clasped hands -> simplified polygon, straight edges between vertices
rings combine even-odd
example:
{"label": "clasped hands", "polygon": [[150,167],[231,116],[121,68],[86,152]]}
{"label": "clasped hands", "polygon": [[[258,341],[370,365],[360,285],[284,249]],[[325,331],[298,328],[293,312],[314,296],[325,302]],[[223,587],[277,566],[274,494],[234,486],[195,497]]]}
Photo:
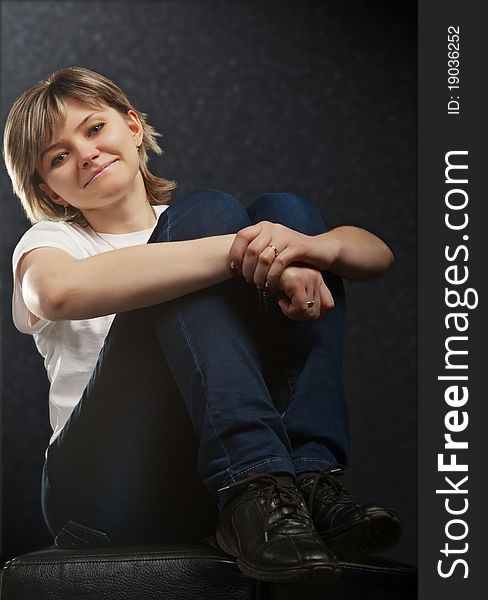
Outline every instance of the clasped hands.
{"label": "clasped hands", "polygon": [[307,321],[316,321],[324,318],[335,305],[330,291],[324,282],[320,269],[324,270],[327,262],[326,250],[322,243],[319,253],[316,238],[298,232],[283,225],[266,221],[263,221],[238,231],[228,255],[230,272],[234,276],[242,275],[248,283],[254,283],[258,289],[273,295],[283,314],[292,320]]}

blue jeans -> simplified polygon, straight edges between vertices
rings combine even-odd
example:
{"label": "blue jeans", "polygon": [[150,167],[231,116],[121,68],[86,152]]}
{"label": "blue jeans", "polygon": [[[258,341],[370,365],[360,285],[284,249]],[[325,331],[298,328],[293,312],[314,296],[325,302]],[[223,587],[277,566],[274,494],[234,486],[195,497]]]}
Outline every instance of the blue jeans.
{"label": "blue jeans", "polygon": [[[323,469],[336,462],[347,464],[348,430],[341,378],[345,317],[344,289],[340,278],[326,271],[323,278],[334,296],[335,308],[321,322],[297,322],[284,317],[275,302],[239,277],[148,308],[116,315],[84,394],[58,438],[51,444],[43,473],[42,504],[46,521],[59,546],[93,543],[122,543],[194,539],[208,533],[201,528],[215,509],[215,497],[221,509],[231,493],[217,491],[228,483],[245,478],[252,472],[296,475],[304,471]],[[186,240],[231,233],[262,220],[276,222],[313,236],[328,229],[318,209],[294,194],[262,194],[246,208],[228,193],[206,188],[179,196],[160,217],[148,243]]]}

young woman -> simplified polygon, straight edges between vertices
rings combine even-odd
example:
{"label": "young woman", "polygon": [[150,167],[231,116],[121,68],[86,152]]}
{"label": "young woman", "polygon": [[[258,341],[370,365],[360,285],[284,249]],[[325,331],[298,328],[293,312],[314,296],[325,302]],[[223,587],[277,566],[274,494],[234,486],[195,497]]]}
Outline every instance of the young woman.
{"label": "young woman", "polygon": [[[223,550],[236,557],[243,573],[266,581],[327,580],[339,574],[336,558],[380,550],[398,540],[400,522],[392,509],[357,501],[341,479],[348,452],[347,420],[341,381],[345,310],[342,277],[357,281],[379,275],[391,266],[394,255],[378,237],[357,227],[328,228],[317,208],[291,193],[262,194],[245,207],[229,194],[211,188],[192,191],[169,201],[175,183],[152,175],[147,166],[147,150],[162,153],[154,137],[158,135],[115,83],[88,69],[67,66],[25,91],[9,110],[4,136],[4,157],[15,192],[33,226],[20,238],[13,255],[13,319],[18,330],[32,334],[45,363],[50,383],[50,416],[53,432],[47,451],[42,483],[42,506],[46,522],[58,547],[164,541],[198,536],[202,498],[192,479],[191,463],[218,503],[217,542]],[[197,437],[184,425],[188,414]]]}

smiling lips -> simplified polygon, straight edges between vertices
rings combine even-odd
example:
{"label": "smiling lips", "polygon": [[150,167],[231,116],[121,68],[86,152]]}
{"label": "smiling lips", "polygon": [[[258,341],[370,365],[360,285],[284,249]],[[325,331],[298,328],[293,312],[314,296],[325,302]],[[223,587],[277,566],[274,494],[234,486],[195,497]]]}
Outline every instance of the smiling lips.
{"label": "smiling lips", "polygon": [[115,163],[117,159],[114,160],[107,163],[106,163],[95,172],[85,185],[85,187],[87,186],[105,172]]}

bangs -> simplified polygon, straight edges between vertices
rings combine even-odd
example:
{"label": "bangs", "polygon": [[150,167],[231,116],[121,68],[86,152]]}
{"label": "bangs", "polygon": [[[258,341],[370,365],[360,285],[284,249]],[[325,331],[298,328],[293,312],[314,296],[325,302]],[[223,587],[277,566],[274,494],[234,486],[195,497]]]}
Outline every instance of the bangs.
{"label": "bangs", "polygon": [[31,171],[34,172],[44,150],[52,143],[54,139],[64,127],[66,120],[66,110],[63,100],[52,94],[47,89],[47,94],[39,97],[37,103],[33,106],[26,125],[25,131],[28,138],[27,144],[31,149],[31,157],[34,163],[31,166]]}
{"label": "bangs", "polygon": [[26,131],[29,138],[28,146],[30,146],[34,163],[31,167],[32,172],[34,172],[44,150],[58,138],[66,122],[66,106],[65,101],[71,99],[80,101],[88,107],[100,109],[106,105],[102,102],[97,102],[87,94],[79,98],[80,94],[58,95],[52,88],[48,88],[44,97],[39,97],[39,101],[33,109],[31,115],[31,122],[27,124]]}

